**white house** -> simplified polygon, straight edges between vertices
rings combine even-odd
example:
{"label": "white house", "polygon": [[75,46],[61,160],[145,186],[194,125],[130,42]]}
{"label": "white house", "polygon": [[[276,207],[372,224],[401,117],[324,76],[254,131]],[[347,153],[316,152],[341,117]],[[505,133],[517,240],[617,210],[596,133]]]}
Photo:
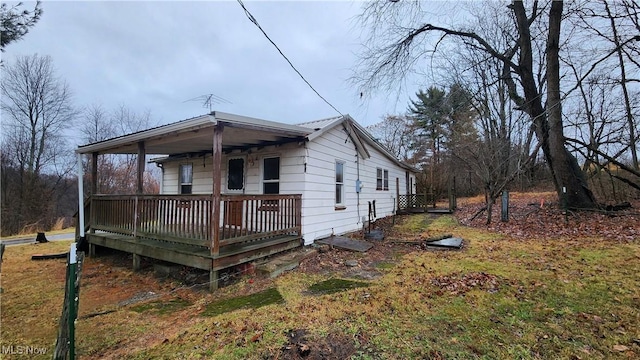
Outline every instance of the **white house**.
{"label": "white house", "polygon": [[[139,157],[139,190],[137,195],[115,196],[98,195],[96,170],[92,170],[91,213],[86,215],[81,205],[81,217],[88,217],[86,236],[92,246],[107,246],[134,253],[134,267],[139,263],[139,256],[147,256],[210,270],[214,279],[217,270],[262,257],[335,234],[343,234],[361,229],[369,216],[369,204],[375,202],[376,218],[394,214],[399,195],[415,194],[416,169],[400,161],[385,149],[362,127],[348,115],[293,125],[217,112],[80,147],[77,155],[91,154],[95,165],[100,154],[115,153],[137,153]],[[162,169],[161,195],[143,195],[142,176],[145,155],[154,154],[153,162]],[[180,251],[167,254],[169,247],[165,242],[181,245]]]}
{"label": "white house", "polygon": [[[231,195],[246,194],[302,194],[302,234],[305,244],[335,234],[343,234],[361,229],[368,216],[368,203],[375,201],[377,217],[385,217],[393,214],[397,207],[397,194],[415,193],[415,169],[398,160],[375,141],[367,131],[347,115],[297,125],[308,129],[304,140],[265,146],[248,145],[224,152],[221,168],[222,193]],[[212,155],[206,152],[201,154],[177,154],[153,160],[162,166],[161,194],[210,194],[213,180],[211,172]]]}

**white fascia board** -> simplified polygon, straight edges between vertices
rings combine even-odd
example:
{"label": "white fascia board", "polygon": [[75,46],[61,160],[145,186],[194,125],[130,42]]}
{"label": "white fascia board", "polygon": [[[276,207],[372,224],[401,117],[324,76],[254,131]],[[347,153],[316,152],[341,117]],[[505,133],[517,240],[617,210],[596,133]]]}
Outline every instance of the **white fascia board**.
{"label": "white fascia board", "polygon": [[156,127],[149,129],[94,143],[80,146],[75,150],[76,153],[83,154],[103,151],[128,145],[168,134],[185,132],[205,127],[216,125],[216,119],[212,116],[207,114],[194,118]]}
{"label": "white fascia board", "polygon": [[352,140],[358,152],[362,158],[366,159],[371,157],[371,156],[357,131],[353,125],[355,122],[350,116],[343,122],[343,126]]}
{"label": "white fascia board", "polygon": [[337,125],[343,123],[341,122],[345,121],[345,116],[340,116],[342,117],[339,117],[334,121],[330,123],[318,130],[313,132],[309,135],[307,137],[308,141],[312,141],[325,133]]}

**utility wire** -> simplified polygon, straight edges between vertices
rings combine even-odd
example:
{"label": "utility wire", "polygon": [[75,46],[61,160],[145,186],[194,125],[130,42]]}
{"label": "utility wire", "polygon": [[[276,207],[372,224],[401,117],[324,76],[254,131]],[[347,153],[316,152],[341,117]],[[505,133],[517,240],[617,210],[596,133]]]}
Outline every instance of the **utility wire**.
{"label": "utility wire", "polygon": [[321,99],[338,113],[342,116],[344,116],[339,110],[320,94],[298,70],[276,44],[268,35],[265,31],[260,25],[257,20],[249,11],[245,6],[242,0],[237,0],[237,1],[243,9],[247,17],[263,34],[268,40],[278,51],[281,55],[288,63],[291,67],[302,79]]}

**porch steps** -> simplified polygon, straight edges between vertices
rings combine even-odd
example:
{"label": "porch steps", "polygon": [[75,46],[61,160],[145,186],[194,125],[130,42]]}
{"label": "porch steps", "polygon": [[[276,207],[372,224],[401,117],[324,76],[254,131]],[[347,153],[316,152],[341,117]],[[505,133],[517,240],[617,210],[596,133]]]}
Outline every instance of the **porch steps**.
{"label": "porch steps", "polygon": [[318,252],[316,249],[309,247],[304,248],[276,256],[266,262],[261,264],[256,267],[256,272],[259,276],[267,278],[274,278],[280,275],[286,271],[292,270],[298,267],[301,261],[310,256]]}

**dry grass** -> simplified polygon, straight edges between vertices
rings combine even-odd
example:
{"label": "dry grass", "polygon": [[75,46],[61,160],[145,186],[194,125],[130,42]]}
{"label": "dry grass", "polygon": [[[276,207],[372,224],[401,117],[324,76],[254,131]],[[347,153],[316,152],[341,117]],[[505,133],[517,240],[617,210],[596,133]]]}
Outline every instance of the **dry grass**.
{"label": "dry grass", "polygon": [[[467,240],[465,248],[458,252],[427,251],[386,242],[389,253],[407,253],[388,261],[378,268],[384,276],[368,281],[369,286],[319,296],[308,290],[312,285],[331,278],[340,277],[343,273],[291,271],[273,280],[257,280],[246,278],[213,294],[203,290],[185,289],[177,282],[156,279],[150,272],[133,273],[128,259],[120,262],[112,256],[86,260],[83,273],[78,328],[78,353],[82,358],[119,359],[197,359],[202,358],[233,359],[298,358],[287,336],[295,329],[305,329],[305,343],[311,350],[308,359],[323,352],[326,358],[383,359],[429,358],[488,359],[582,359],[637,358],[640,353],[640,245],[636,242],[612,242],[601,238],[542,240],[521,240],[459,225],[453,217],[443,217],[433,220],[423,215],[407,217],[393,229],[394,236],[414,237],[421,233],[452,233]],[[2,345],[26,345],[53,346],[63,293],[64,262],[60,261],[33,262],[27,259],[34,252],[51,252],[68,248],[66,242],[8,247],[2,270]],[[204,316],[208,305],[222,299],[259,292],[276,287],[285,303],[237,310],[213,316]],[[123,301],[150,290],[160,297],[144,303],[122,305]],[[172,306],[170,311],[158,311],[163,301]],[[330,252],[308,261],[323,262]],[[333,346],[334,356],[328,355],[328,342]],[[114,311],[103,315],[86,317],[106,310]]]}

